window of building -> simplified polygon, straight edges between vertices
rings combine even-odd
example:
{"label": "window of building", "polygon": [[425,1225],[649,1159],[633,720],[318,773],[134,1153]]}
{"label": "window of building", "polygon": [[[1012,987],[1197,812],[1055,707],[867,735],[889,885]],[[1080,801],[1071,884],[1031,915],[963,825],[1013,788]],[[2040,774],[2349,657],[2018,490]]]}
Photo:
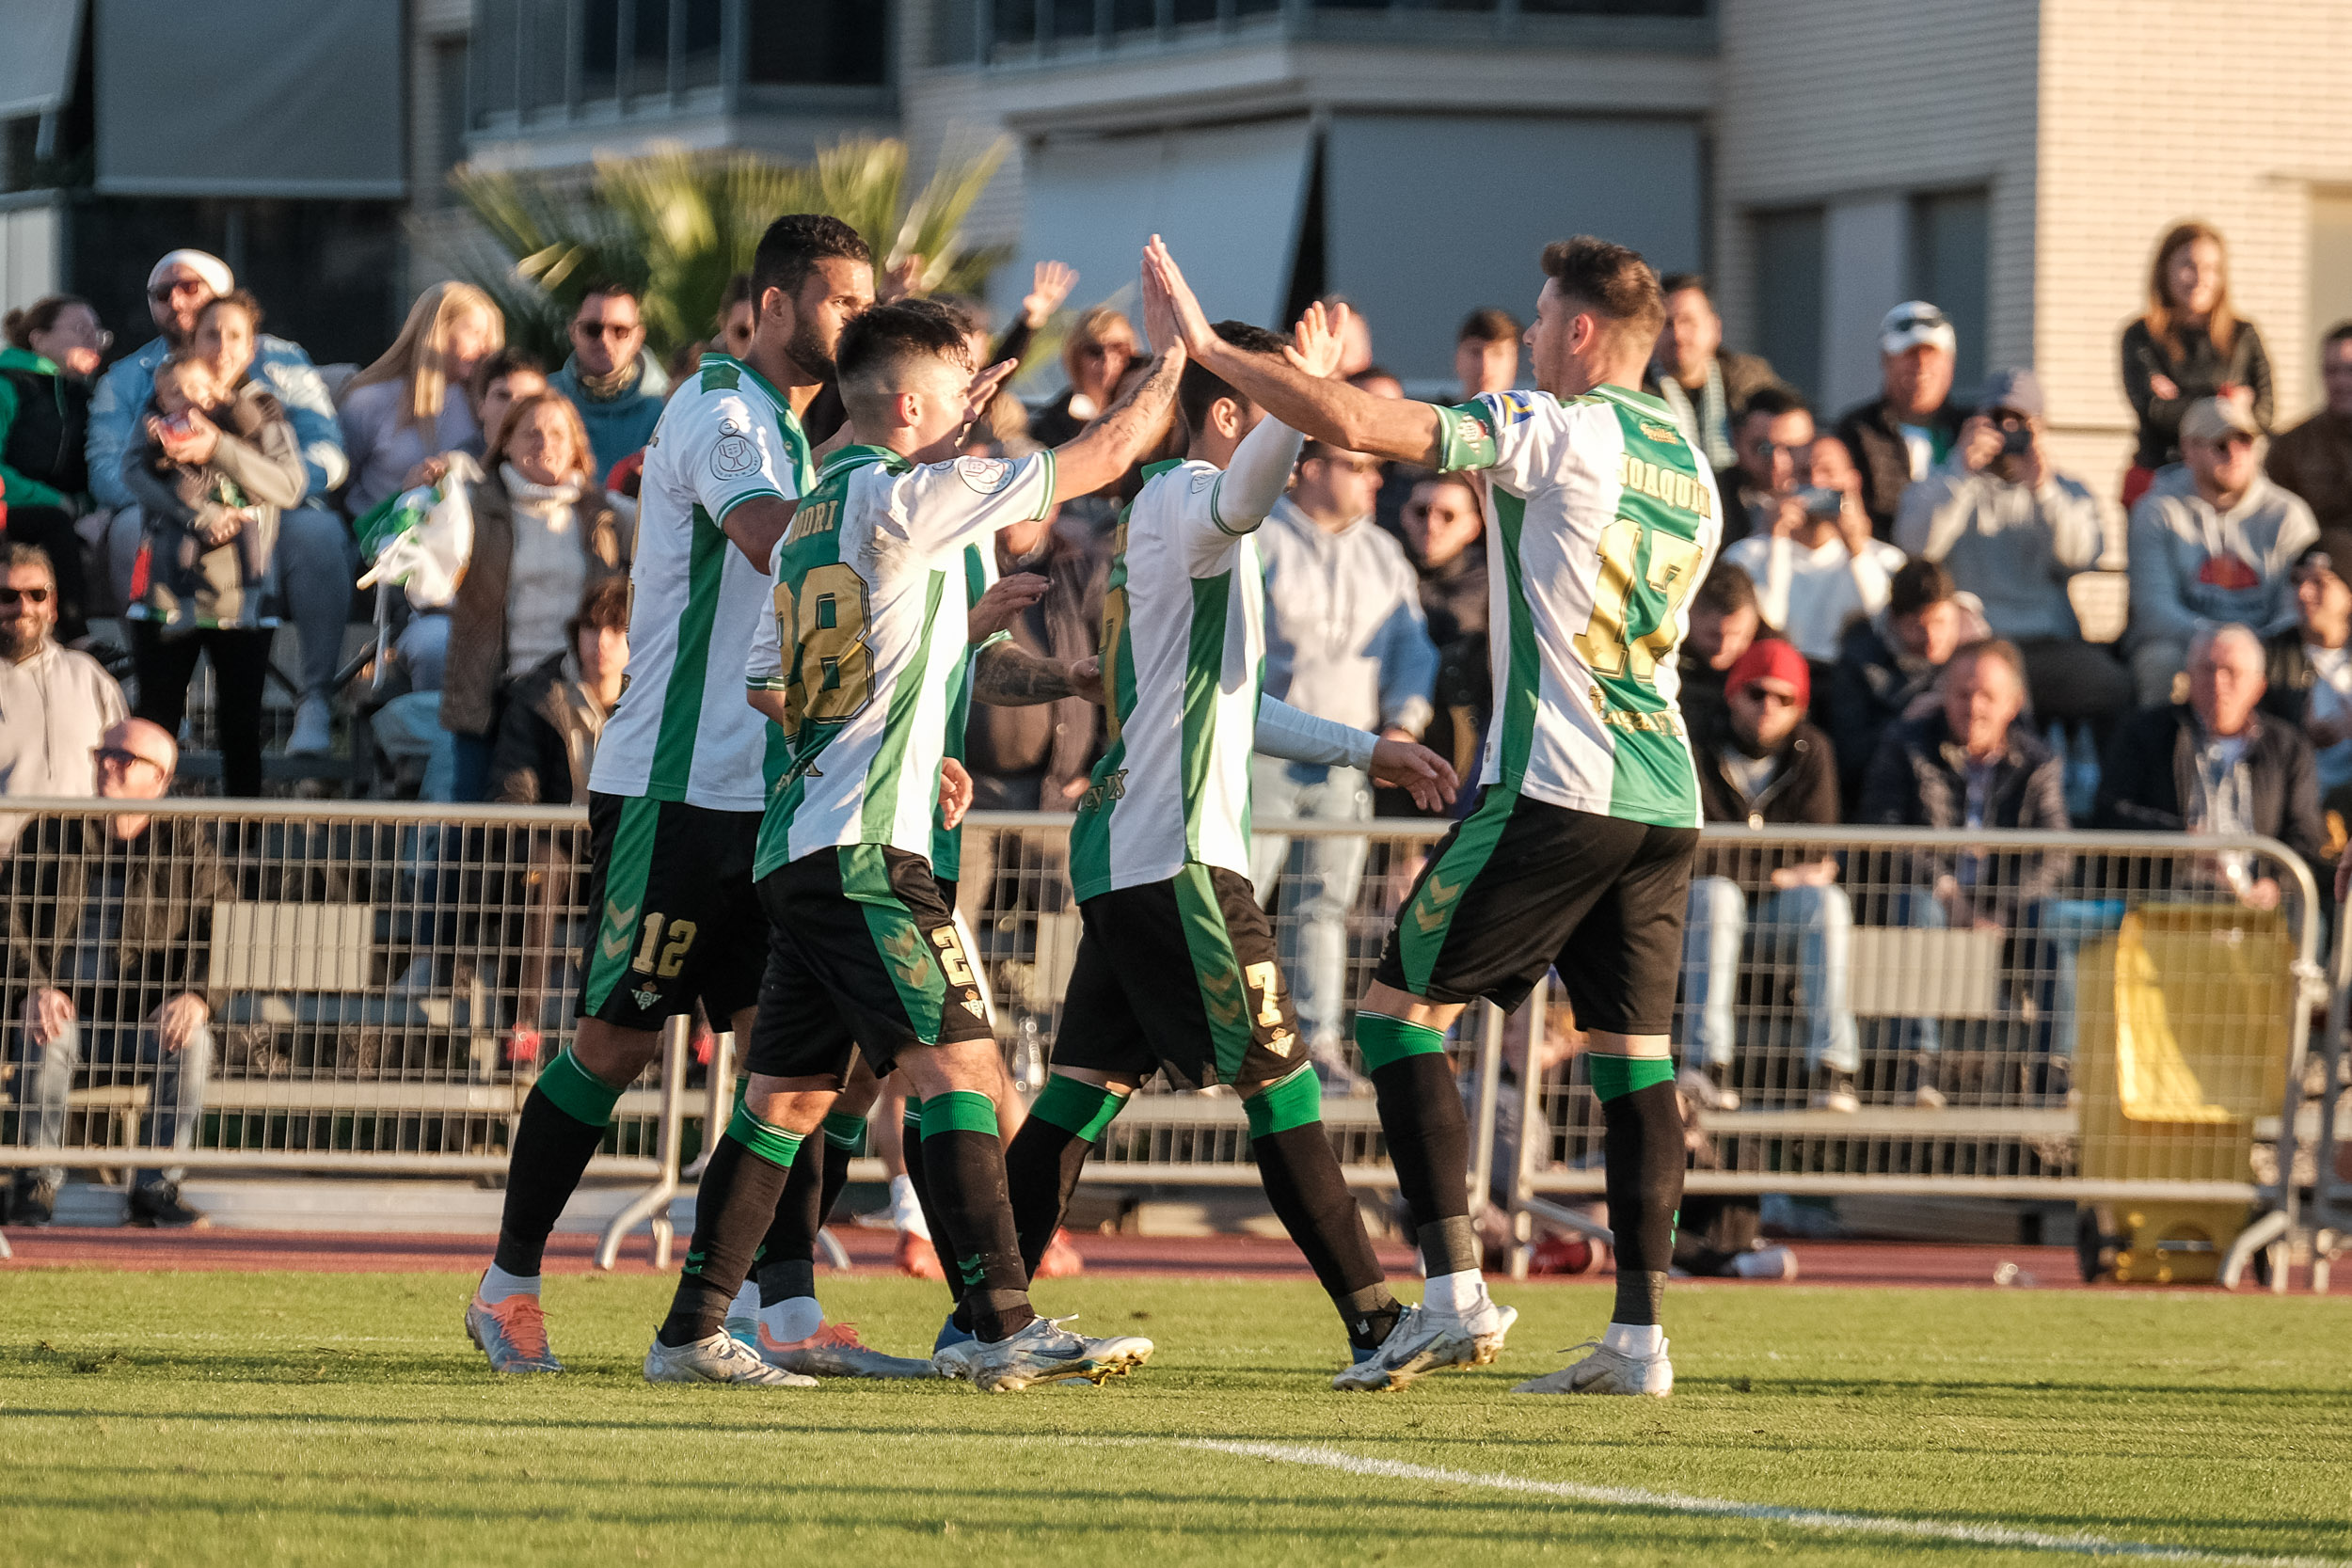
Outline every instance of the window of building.
{"label": "window of building", "polygon": [[749,8],[745,79],[757,85],[883,85],[887,79],[888,10],[866,0],[766,0]]}
{"label": "window of building", "polygon": [[1816,398],[1821,382],[1824,285],[1824,211],[1820,206],[1757,214],[1752,219],[1756,333],[1755,346],[1782,378]]}
{"label": "window of building", "polygon": [[1911,199],[1909,215],[1910,294],[1940,306],[1952,323],[1957,336],[1955,394],[1967,400],[1986,373],[1989,325],[1989,198],[1984,189],[1918,195]]}

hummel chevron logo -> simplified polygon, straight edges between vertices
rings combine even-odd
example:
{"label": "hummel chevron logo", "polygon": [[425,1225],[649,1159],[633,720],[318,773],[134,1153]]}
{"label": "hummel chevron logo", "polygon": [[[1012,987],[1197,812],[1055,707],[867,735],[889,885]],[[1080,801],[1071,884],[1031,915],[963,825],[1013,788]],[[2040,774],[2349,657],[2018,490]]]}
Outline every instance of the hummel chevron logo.
{"label": "hummel chevron logo", "polygon": [[608,899],[606,909],[606,932],[600,942],[601,952],[606,958],[617,958],[627,952],[632,938],[637,908],[634,904],[625,911]]}
{"label": "hummel chevron logo", "polygon": [[1221,998],[1203,993],[1204,1006],[1211,1021],[1216,1024],[1230,1026],[1240,1022],[1245,1009],[1241,997]]}
{"label": "hummel chevron logo", "polygon": [[1199,973],[1201,983],[1221,997],[1231,996],[1239,977],[1229,971],[1203,971]]}
{"label": "hummel chevron logo", "polygon": [[930,966],[928,956],[919,933],[911,927],[895,935],[882,937],[882,943],[899,980],[910,987],[922,987],[928,978]]}
{"label": "hummel chevron logo", "polygon": [[1447,886],[1434,869],[1414,910],[1414,917],[1423,934],[1431,933],[1447,919],[1450,906],[1462,891],[1468,879]]}

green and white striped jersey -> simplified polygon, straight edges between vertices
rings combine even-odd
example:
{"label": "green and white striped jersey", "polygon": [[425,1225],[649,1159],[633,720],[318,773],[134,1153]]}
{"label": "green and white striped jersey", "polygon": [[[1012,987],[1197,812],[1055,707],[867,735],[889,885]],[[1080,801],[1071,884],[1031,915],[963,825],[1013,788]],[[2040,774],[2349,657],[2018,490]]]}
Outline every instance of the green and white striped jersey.
{"label": "green and white striped jersey", "polygon": [[951,707],[960,703],[969,647],[964,548],[1009,524],[1042,517],[1052,506],[1055,466],[1051,451],[1019,461],[972,457],[921,467],[880,447],[850,446],[828,459],[774,553],[771,614],[760,617],[744,674],[750,688],[785,693],[788,718],[780,734],[789,751],[769,791],[754,865],[756,877],[819,849],[860,844],[889,846],[930,860],[938,804],[938,778]]}
{"label": "green and white striped jersey", "polygon": [[768,724],[744,700],[738,677],[738,651],[749,646],[769,603],[769,580],[727,538],[720,525],[733,508],[755,497],[798,498],[813,481],[807,440],[786,399],[750,366],[722,354],[706,354],[697,377],[672,395],[646,450],[632,563],[628,683],[598,742],[589,786],[597,793],[680,801],[714,810],[759,811],[764,801]]}
{"label": "green and white striped jersey", "polygon": [[[1217,507],[1227,476],[1208,462],[1189,461],[1147,466],[1147,482],[1118,524],[1104,600],[1102,654],[1109,711],[1109,745],[1094,768],[1071,833],[1071,875],[1077,898],[1168,879],[1190,861],[1249,875],[1250,768],[1265,657],[1264,577],[1253,533],[1263,514],[1229,523]],[[1295,436],[1268,421],[1261,428],[1295,450]]]}
{"label": "green and white striped jersey", "polygon": [[[972,647],[964,663],[957,672],[948,694],[944,756],[961,762],[964,759],[973,677],[981,649],[1010,638],[1010,631],[1001,631]],[[998,578],[993,540],[985,537],[965,546],[961,564],[967,626],[969,612]],[[951,881],[961,878],[961,827],[949,829],[935,812],[931,858],[934,879]]]}
{"label": "green and white striped jersey", "polygon": [[1677,650],[1687,630],[1689,595],[1709,569],[1721,537],[1721,506],[1710,468],[1660,399],[1604,385],[1566,403],[1540,391],[1494,392],[1442,413],[1446,468],[1485,470],[1490,592],[1490,657],[1495,702],[1480,779],[1560,806],[1650,824],[1696,828],[1701,817],[1693,756],[1677,703]]}

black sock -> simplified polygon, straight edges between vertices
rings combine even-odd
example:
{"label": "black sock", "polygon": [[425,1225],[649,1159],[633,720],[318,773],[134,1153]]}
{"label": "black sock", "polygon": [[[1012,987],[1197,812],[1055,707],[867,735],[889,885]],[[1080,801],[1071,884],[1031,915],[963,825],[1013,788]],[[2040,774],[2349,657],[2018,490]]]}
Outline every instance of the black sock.
{"label": "black sock", "polygon": [[[772,1222],[797,1148],[783,1149],[771,1138],[768,1146],[783,1156],[779,1161],[756,1152],[731,1128],[719,1142],[702,1180],[697,1198],[695,1227],[670,1313],[658,1332],[660,1342],[673,1348],[709,1337],[720,1329],[728,1305],[742,1284],[762,1234]],[[738,1112],[738,1127],[748,1119],[748,1112]]]}
{"label": "black sock", "polygon": [[542,1088],[534,1085],[521,1112],[510,1153],[508,1179],[495,1263],[504,1273],[526,1277],[540,1275],[546,1242],[603,1139],[606,1128],[582,1122],[557,1106]]}
{"label": "black sock", "polygon": [[909,1126],[901,1147],[905,1171],[921,1210],[932,1246],[954,1303],[953,1318],[958,1327],[969,1333],[971,1327],[969,1313],[963,1305],[964,1291],[947,1238],[945,1217],[938,1211],[922,1153],[922,1140],[918,1126]]}
{"label": "black sock", "polygon": [[860,1151],[828,1139],[824,1140],[822,1184],[817,1213],[817,1223],[819,1229],[828,1224],[838,1204],[848,1182],[850,1164]]}
{"label": "black sock", "polygon": [[813,1295],[813,1259],[816,1233],[822,1220],[820,1208],[829,1145],[822,1137],[811,1137],[802,1143],[777,1202],[771,1221],[755,1255],[754,1268],[763,1307],[795,1297]]}
{"label": "black sock", "polygon": [[1612,1323],[1641,1325],[1655,1324],[1673,1255],[1677,1208],[1681,1199],[1686,1160],[1680,1110],[1672,1083],[1658,1083],[1602,1102],[1609,1222],[1615,1238],[1616,1295]]}
{"label": "black sock", "polygon": [[1385,1338],[1402,1310],[1387,1287],[1354,1196],[1348,1192],[1323,1123],[1316,1121],[1259,1136],[1251,1142],[1263,1187],[1276,1212],[1341,1313],[1351,1345],[1361,1350],[1377,1347]]}
{"label": "black sock", "polygon": [[1085,1163],[1094,1147],[1093,1142],[1032,1113],[1005,1152],[1006,1173],[1025,1273],[1032,1278],[1061,1221]]}
{"label": "black sock", "polygon": [[953,1090],[924,1100],[924,1162],[964,1289],[964,1304],[970,1307],[972,1331],[984,1341],[1001,1341],[1034,1322],[1007,1183],[1003,1150],[993,1103],[984,1093]]}
{"label": "black sock", "polygon": [[1416,1239],[1427,1274],[1433,1276],[1478,1269],[1481,1253],[1468,1214],[1469,1126],[1447,1057],[1439,1053],[1417,1053],[1388,1063],[1373,1073],[1389,1153],[1416,1227]]}

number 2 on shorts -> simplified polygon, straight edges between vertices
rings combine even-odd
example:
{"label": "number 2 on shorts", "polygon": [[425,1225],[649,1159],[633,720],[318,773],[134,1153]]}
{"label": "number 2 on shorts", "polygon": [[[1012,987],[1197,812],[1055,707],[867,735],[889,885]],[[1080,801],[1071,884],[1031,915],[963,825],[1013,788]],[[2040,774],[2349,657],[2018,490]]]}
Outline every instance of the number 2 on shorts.
{"label": "number 2 on shorts", "polygon": [[[1587,627],[1573,639],[1577,652],[1597,676],[1630,678],[1645,685],[1653,683],[1658,660],[1671,653],[1676,640],[1679,606],[1693,587],[1701,549],[1698,544],[1621,516],[1605,527],[1599,540],[1600,568],[1596,585],[1595,601]],[[1664,609],[1653,628],[1628,641],[1628,601],[1638,577],[1665,597]],[[1645,534],[1648,543],[1646,570],[1641,561]]]}

